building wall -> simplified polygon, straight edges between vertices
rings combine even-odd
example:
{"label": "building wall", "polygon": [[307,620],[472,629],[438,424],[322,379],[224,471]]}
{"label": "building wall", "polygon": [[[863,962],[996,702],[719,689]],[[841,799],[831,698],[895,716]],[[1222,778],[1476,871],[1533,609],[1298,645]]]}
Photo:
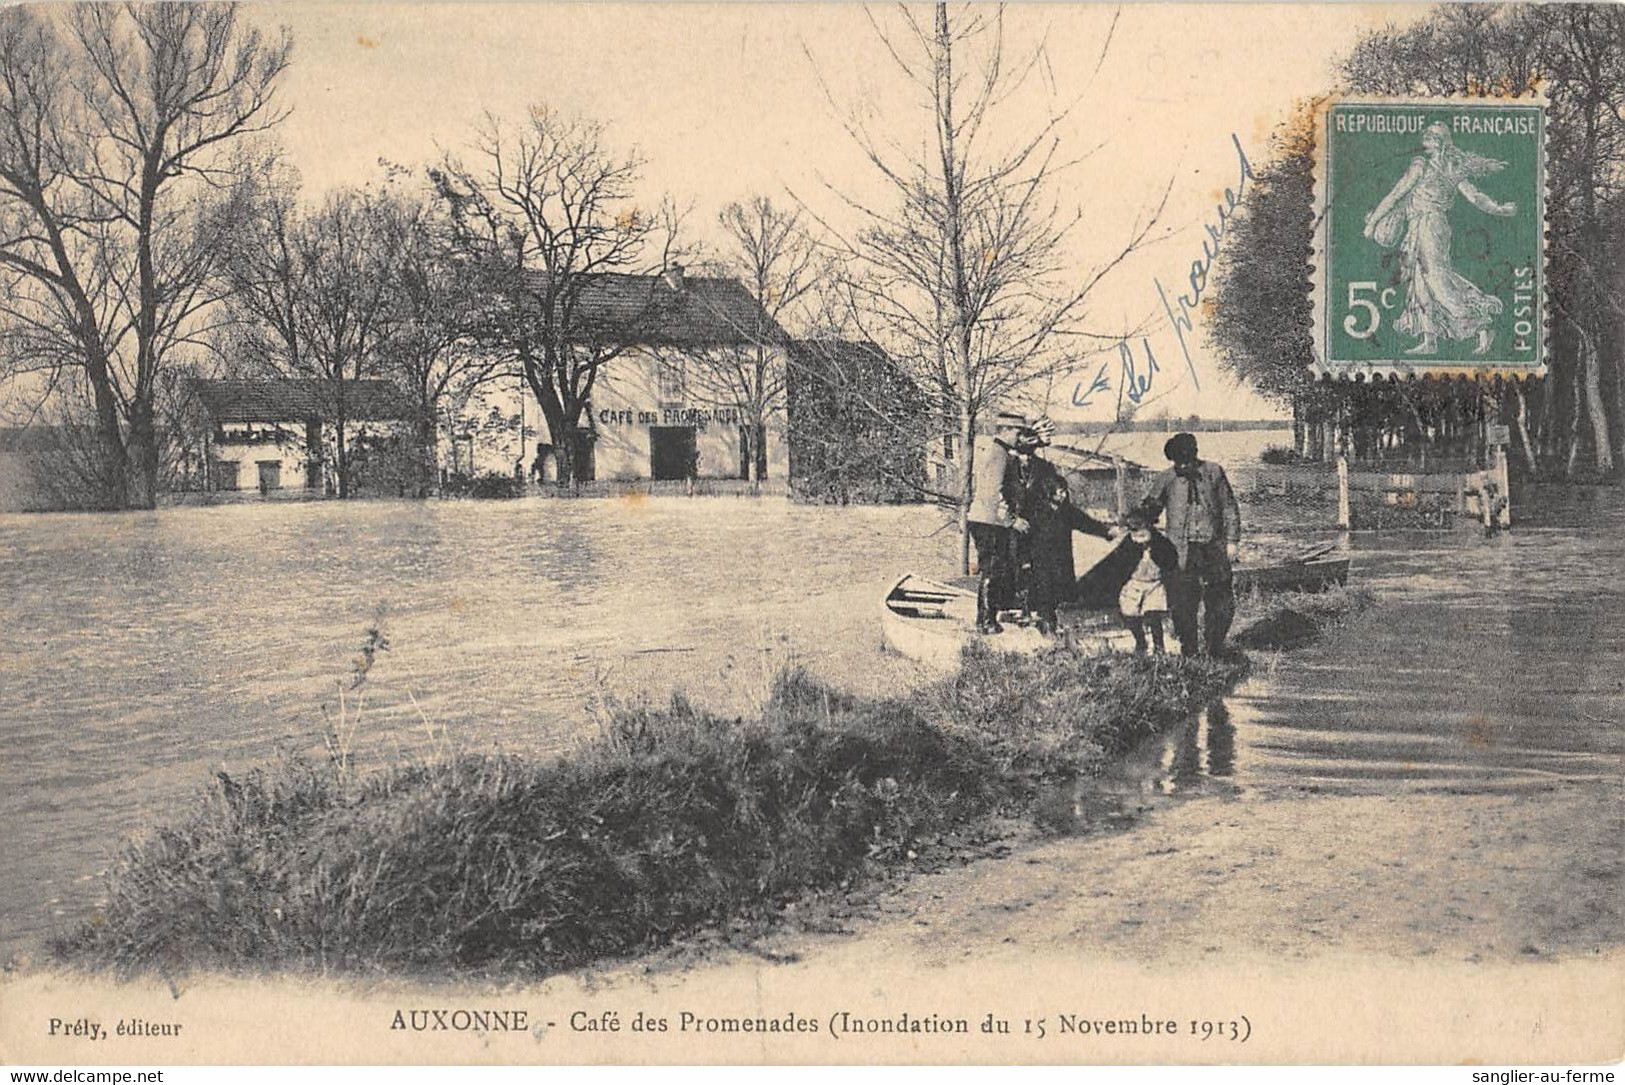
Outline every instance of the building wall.
{"label": "building wall", "polygon": [[[259,488],[259,462],[266,461],[280,466],[280,489],[304,488],[306,481],[306,451],[303,425],[290,423],[277,427],[271,424],[224,423],[210,439],[209,452],[211,477],[209,481],[209,489],[251,491]],[[235,485],[230,477],[235,464]],[[264,439],[268,433],[274,439]]]}
{"label": "building wall", "polygon": [[[652,431],[692,429],[700,478],[739,478],[741,471],[740,417],[736,408],[716,405],[722,397],[708,391],[690,368],[702,364],[690,358],[683,363],[684,381],[674,380],[668,362],[667,380],[662,381],[662,361],[651,352],[633,351],[614,359],[598,377],[593,395],[591,425],[597,434],[594,452],[595,477],[604,481],[654,478],[656,451]],[[786,479],[789,465],[783,405],[771,412],[767,424],[767,469],[769,479]]]}
{"label": "building wall", "polygon": [[[210,489],[250,492],[260,489],[260,463],[277,464],[280,476],[275,490],[300,490],[308,488],[306,430],[304,423],[284,422],[279,425],[268,423],[222,423],[209,438]],[[358,450],[361,440],[376,436],[392,436],[405,429],[400,423],[351,423],[345,429],[353,468],[359,470],[361,466]],[[322,433],[324,447],[323,488],[336,489],[337,448],[332,426],[323,425]],[[229,468],[223,470],[221,465],[236,465],[235,485],[230,485]]]}

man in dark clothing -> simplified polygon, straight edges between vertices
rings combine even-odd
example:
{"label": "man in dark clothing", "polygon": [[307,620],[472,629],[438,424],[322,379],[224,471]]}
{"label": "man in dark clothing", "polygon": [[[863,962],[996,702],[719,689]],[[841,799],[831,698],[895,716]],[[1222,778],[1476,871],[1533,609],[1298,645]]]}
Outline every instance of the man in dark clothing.
{"label": "man in dark clothing", "polygon": [[[1168,585],[1170,613],[1183,654],[1194,655],[1204,647],[1208,655],[1221,655],[1234,612],[1232,569],[1240,536],[1240,509],[1224,470],[1219,465],[1198,459],[1196,438],[1188,433],[1177,434],[1166,443],[1164,453],[1174,466],[1156,477],[1141,507],[1149,517],[1166,514],[1166,533],[1179,555],[1179,572]],[[1198,608],[1203,610],[1203,628],[1198,629]]]}

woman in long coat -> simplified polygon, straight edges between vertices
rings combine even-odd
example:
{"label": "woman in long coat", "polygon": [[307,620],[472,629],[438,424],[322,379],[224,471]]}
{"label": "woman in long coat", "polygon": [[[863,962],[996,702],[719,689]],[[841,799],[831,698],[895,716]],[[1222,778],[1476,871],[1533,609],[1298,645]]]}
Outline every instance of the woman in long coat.
{"label": "woman in long coat", "polygon": [[1027,590],[1027,608],[1035,615],[1040,632],[1051,633],[1055,631],[1058,604],[1072,600],[1076,586],[1071,535],[1074,530],[1105,539],[1112,538],[1109,527],[1091,517],[1072,503],[1067,482],[1058,470],[1048,462],[1034,455],[1030,462],[1030,474],[1024,483],[1021,515],[1031,525],[1024,539],[1022,578]]}

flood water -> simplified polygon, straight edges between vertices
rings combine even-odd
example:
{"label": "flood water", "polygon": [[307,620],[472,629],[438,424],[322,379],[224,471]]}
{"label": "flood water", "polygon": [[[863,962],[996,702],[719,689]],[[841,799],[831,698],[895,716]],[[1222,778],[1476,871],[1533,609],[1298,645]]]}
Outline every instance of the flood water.
{"label": "flood water", "polygon": [[1376,592],[1380,605],[1313,646],[1283,654],[1257,653],[1253,675],[1182,727],[1146,743],[1092,796],[1080,796],[1079,822],[1089,822],[1089,805],[1114,813],[1163,798],[1216,792],[1277,797],[1284,793],[1533,793],[1560,781],[1625,781],[1625,513],[1611,491],[1541,493],[1513,531],[1486,540],[1473,531],[1352,535],[1353,581]]}
{"label": "flood water", "polygon": [[[761,702],[777,669],[797,662],[844,686],[875,692],[916,681],[913,665],[879,651],[878,600],[903,570],[949,568],[958,542],[929,508],[808,509],[777,500],[667,498],[562,501],[278,503],[169,509],[147,514],[0,516],[0,591],[9,602],[0,638],[0,735],[6,751],[0,782],[0,952],[84,913],[120,836],[183,813],[216,767],[237,771],[292,751],[323,756],[327,720],[342,728],[363,764],[448,745],[460,751],[556,752],[596,726],[593,706],[605,697],[665,696],[679,688],[719,711],[744,711]],[[350,689],[370,627],[387,639],[360,688]]]}
{"label": "flood water", "polygon": [[[363,763],[448,745],[460,750],[557,751],[595,727],[593,705],[605,697],[684,690],[721,711],[748,711],[780,666],[795,661],[846,687],[874,693],[919,679],[911,664],[879,651],[878,598],[903,570],[939,571],[951,565],[957,542],[930,508],[821,509],[768,500],[672,498],[658,500],[261,504],[122,515],[0,516],[0,588],[9,604],[0,637],[0,871],[0,955],[31,952],[51,929],[86,915],[121,837],[184,814],[215,767],[237,771],[293,750],[320,755],[325,719],[344,721]],[[1625,515],[1604,497],[1568,503],[1493,540],[1466,533],[1357,538],[1354,578],[1379,592],[1382,608],[1323,644],[1261,662],[1255,677],[1149,755],[1160,790],[1521,788],[1555,778],[1621,778]],[[369,627],[388,639],[362,685],[349,690]]]}

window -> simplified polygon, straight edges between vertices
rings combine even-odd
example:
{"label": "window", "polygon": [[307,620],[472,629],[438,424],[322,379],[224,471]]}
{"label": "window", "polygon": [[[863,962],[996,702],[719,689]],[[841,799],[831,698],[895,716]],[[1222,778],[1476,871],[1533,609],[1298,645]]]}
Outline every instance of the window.
{"label": "window", "polygon": [[658,362],[658,399],[661,406],[682,406],[685,399],[685,373],[682,359],[662,359]]}

